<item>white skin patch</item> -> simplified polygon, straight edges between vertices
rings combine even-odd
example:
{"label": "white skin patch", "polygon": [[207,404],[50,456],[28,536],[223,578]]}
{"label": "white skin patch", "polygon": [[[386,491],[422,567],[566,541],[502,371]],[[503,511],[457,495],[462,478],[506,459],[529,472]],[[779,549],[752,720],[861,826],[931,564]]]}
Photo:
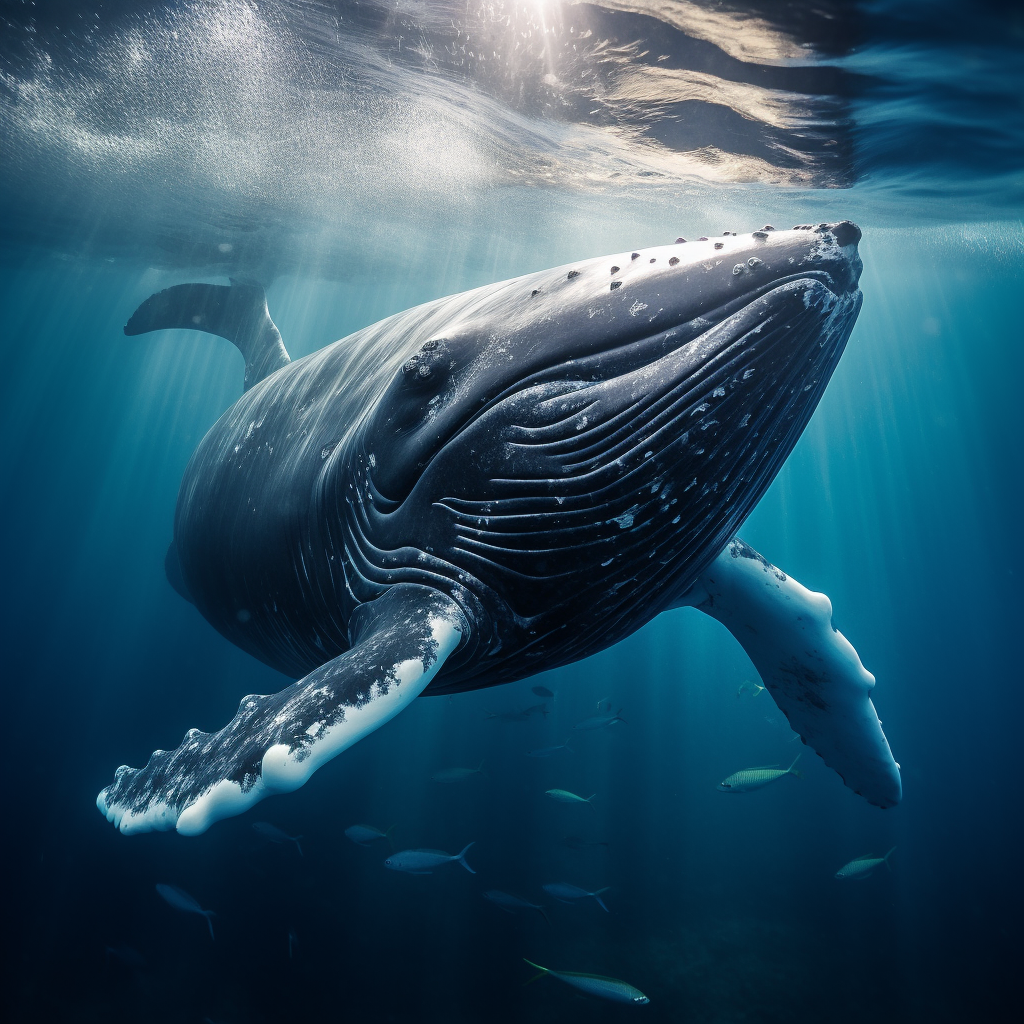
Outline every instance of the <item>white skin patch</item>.
{"label": "white skin patch", "polygon": [[847,639],[831,625],[832,605],[824,594],[812,592],[770,564],[741,541],[733,539],[677,606],[694,606],[722,622],[741,643],[775,701],[794,729],[843,779],[846,785],[879,807],[890,807],[899,802],[902,794],[899,772],[869,695],[876,683]]}
{"label": "white skin patch", "polygon": [[[113,784],[98,795],[97,808],[124,834],[175,828],[183,835],[199,835],[220,819],[241,814],[268,795],[293,791],[303,785],[319,767],[394,717],[424,690],[459,643],[466,626],[453,601],[428,591],[439,612],[423,617],[427,610],[397,615],[393,628],[385,616],[393,607],[385,604],[385,612],[369,638],[367,652],[362,654],[363,641],[275,697],[246,697],[235,720],[215,735],[191,731],[175,753],[155,752],[150,766],[137,772],[126,767],[119,769]],[[254,738],[287,727],[310,707],[324,707],[331,725],[319,716],[300,733],[304,741],[271,743],[263,754],[258,775],[248,777],[245,787],[236,780],[240,761]],[[381,668],[380,652],[390,646],[396,650],[413,649],[418,652]],[[196,780],[209,779],[208,785],[183,803],[169,794],[194,786]],[[406,590],[394,604],[403,613],[402,600],[409,601]],[[451,606],[451,615],[444,614],[444,602]],[[272,704],[276,709],[267,720],[266,715]],[[196,762],[195,753],[202,749],[202,757]]]}

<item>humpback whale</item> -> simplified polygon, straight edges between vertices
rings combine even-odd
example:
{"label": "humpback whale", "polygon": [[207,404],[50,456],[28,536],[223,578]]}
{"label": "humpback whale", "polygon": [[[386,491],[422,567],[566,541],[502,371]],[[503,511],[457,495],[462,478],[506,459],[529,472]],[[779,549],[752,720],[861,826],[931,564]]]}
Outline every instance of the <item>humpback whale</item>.
{"label": "humpback whale", "polygon": [[392,718],[421,693],[447,694],[511,681],[587,657],[625,637],[666,609],[691,605],[721,621],[743,646],[793,728],[855,792],[883,808],[901,799],[900,776],[870,698],[874,679],[832,622],[829,599],[803,587],[736,536],[793,448],[838,363],[861,307],[859,227],[845,221],[678,243],[581,261],[436,300],[387,318],[302,359],[291,361],[257,283],[173,286],[144,301],[125,326],[128,336],[175,327],[205,331],[231,340],[245,357],[245,391],[199,443],[181,482],[167,567],[170,582],[232,643],[297,680],[277,694],[245,696],[232,720],[216,733],[189,731],[176,751],[156,751],[141,770],[122,766],[96,800],[99,810],[125,834],[170,828],[191,836],[271,795],[297,789],[319,766]]}

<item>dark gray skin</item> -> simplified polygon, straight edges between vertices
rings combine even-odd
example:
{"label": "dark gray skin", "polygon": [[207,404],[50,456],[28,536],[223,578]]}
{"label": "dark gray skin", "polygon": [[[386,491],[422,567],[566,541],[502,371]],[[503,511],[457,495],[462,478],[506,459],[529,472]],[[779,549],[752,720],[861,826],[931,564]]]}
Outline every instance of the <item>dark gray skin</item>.
{"label": "dark gray skin", "polygon": [[[672,245],[584,261],[442,299],[399,314],[290,364],[258,287],[178,286],[144,302],[125,329],[131,334],[178,325],[229,336],[246,356],[246,392],[204,437],[185,472],[178,500],[169,572],[207,620],[233,643],[290,676],[321,675],[316,706],[280,711],[285,696],[249,698],[228,728],[167,755],[159,751],[144,772],[123,771],[98,803],[126,831],[168,827],[217,778],[234,780],[244,794],[263,785],[262,753],[276,743],[301,758],[311,729],[345,720],[344,706],[364,708],[377,665],[387,664],[393,640],[423,651],[423,668],[434,672],[427,692],[447,693],[507,682],[586,657],[616,642],[680,600],[725,547],[776,475],[815,409],[846,344],[861,305],[859,228],[846,222]],[[432,663],[428,603],[456,629],[458,649]],[[341,678],[359,678],[320,699]]]}
{"label": "dark gray skin", "polygon": [[[249,390],[206,435],[185,472],[175,522],[175,540],[185,584],[199,611],[231,641],[286,675],[302,675],[348,648],[349,614],[397,582],[424,583],[455,597],[473,623],[473,634],[430,687],[436,693],[506,682],[588,656],[630,633],[681,596],[739,528],[791,451],[831,376],[859,310],[859,259],[848,248],[813,257],[829,234],[820,229],[776,232],[721,252],[699,242],[587,261],[428,304],[382,322],[289,366]],[[844,299],[821,345],[825,312],[814,304],[832,286]],[[668,264],[699,245],[708,256],[694,266]],[[735,276],[732,269],[752,257],[764,262]],[[855,228],[838,229],[852,249]],[[757,429],[738,427],[749,414]]]}

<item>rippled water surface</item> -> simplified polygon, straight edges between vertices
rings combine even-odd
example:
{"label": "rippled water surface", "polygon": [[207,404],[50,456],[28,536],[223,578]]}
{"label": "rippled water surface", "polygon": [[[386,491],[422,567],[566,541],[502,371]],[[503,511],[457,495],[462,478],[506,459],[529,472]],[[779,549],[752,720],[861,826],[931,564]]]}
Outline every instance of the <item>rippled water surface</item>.
{"label": "rippled water surface", "polygon": [[[1021,914],[1019,776],[1022,454],[1024,239],[1024,18],[1017,3],[728,3],[667,0],[460,2],[38,2],[0,5],[0,426],[0,543],[10,939],[8,1001],[19,1021],[609,1021],[627,1015],[696,1023],[1015,1021]],[[126,339],[125,320],[150,293],[183,281],[259,280],[293,358],[425,300],[574,260],[704,235],[850,218],[862,226],[864,308],[843,359],[801,441],[742,531],[747,541],[834,605],[834,620],[877,678],[875,701],[903,775],[904,803],[885,813],[859,800],[805,747],[798,777],[740,797],[715,786],[740,767],[790,762],[800,746],[731,635],[693,610],[673,610],[598,656],[509,686],[419,701],[291,794],[189,840],[171,833],[122,838],[95,812],[95,796],[121,762],[138,765],[193,727],[220,728],[246,693],[274,693],[289,681],[228,644],[166,584],[163,567],[181,474],[197,442],[242,392],[242,360],[226,341],[182,330]],[[389,828],[398,847],[463,848],[475,869],[411,878],[382,868],[387,849],[354,846],[343,831],[359,821]],[[617,1007],[545,978],[532,984],[524,958],[547,966],[624,978],[651,997],[648,1007]],[[213,943],[202,920],[161,902],[155,883],[178,885],[217,913]],[[851,858],[896,847],[889,869],[852,883],[833,876]],[[599,890],[608,907],[553,901],[540,886],[560,880]],[[495,888],[545,904],[548,915],[507,913],[481,896]],[[572,729],[606,699],[626,722],[584,733]],[[555,692],[547,713],[510,721],[487,716],[538,704],[537,684]],[[251,829],[260,819],[300,836],[304,855]],[[552,787],[597,794],[592,807],[558,805],[543,796]],[[432,774],[482,764],[482,772],[445,785]],[[524,756],[572,737],[571,752]]]}

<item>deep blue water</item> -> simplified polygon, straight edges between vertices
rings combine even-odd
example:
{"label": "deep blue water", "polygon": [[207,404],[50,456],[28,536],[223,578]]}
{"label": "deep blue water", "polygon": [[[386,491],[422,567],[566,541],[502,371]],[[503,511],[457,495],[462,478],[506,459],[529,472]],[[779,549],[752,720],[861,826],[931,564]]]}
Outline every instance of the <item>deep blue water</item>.
{"label": "deep blue water", "polygon": [[[502,75],[383,59],[402,17],[367,5],[149,5],[145,18],[121,4],[4,6],[2,310],[0,525],[9,967],[5,996],[15,1020],[238,1022],[321,1020],[447,1022],[647,1019],[696,1023],[1016,1021],[1024,891],[1020,869],[1021,582],[1024,236],[1021,219],[1021,15],[1011,7],[942,5],[943,19],[899,4],[833,5],[828,25],[794,4],[778,32],[810,44],[818,141],[785,160],[764,126],[696,109],[615,105],[612,87],[642,58],[605,70],[606,117],[677,139],[655,155],[578,133],[609,129],[578,90],[572,115],[547,112],[536,64],[507,59]],[[769,696],[736,693],[756,672],[726,630],[693,610],[670,611],[604,654],[528,681],[451,697],[425,698],[318,772],[305,787],[188,840],[173,833],[123,838],[95,811],[94,798],[119,763],[138,765],[193,727],[220,728],[245,693],[277,691],[289,682],[228,644],[163,579],[180,474],[198,440],[242,391],[242,360],[226,341],[181,331],[126,339],[121,326],[146,295],[175,282],[258,272],[293,358],[420,301],[578,258],[696,235],[850,216],[863,226],[864,308],[845,355],[805,434],[741,534],[775,563],[833,601],[836,621],[878,680],[874,699],[903,776],[904,803],[884,813],[860,800],[793,735]],[[674,35],[659,22],[666,66],[734,79],[747,21]],[[386,872],[383,849],[354,847],[342,832],[357,821],[394,828],[396,845],[469,851],[474,876],[454,866],[424,878]],[[547,966],[624,977],[652,999],[637,1010],[587,998],[549,978],[532,984],[524,957]],[[722,793],[715,783],[744,766],[790,761],[800,748],[803,774],[744,797]],[[572,737],[574,752],[533,760],[524,751],[561,741],[605,698],[627,723]],[[700,178],[672,162],[705,144],[764,161]],[[214,943],[200,918],[174,912],[154,892],[157,881],[179,885],[216,913]],[[608,891],[608,912],[546,899],[540,885],[563,880]],[[551,918],[507,915],[481,897],[495,887],[545,903]],[[890,866],[857,883],[832,877],[846,860],[896,847]],[[486,717],[536,703],[535,684],[556,692],[550,715],[519,724]],[[651,17],[640,4],[568,8],[565,18]],[[263,819],[301,836],[305,854],[263,841],[250,826]],[[447,5],[409,5],[421,40],[440,30]],[[311,81],[282,85],[281,66],[299,39]],[[483,774],[453,786],[430,781],[437,769],[483,763]],[[553,786],[596,795],[593,808],[556,805],[542,795]],[[396,142],[384,129],[411,95],[418,99]],[[648,159],[663,177],[613,176]],[[224,69],[235,67],[245,85],[224,96]],[[366,72],[355,99],[341,95],[355,68]],[[160,45],[191,30],[180,59]],[[288,135],[294,112],[306,108],[302,139]],[[539,5],[501,8],[536,21]],[[67,19],[95,13],[88,35]],[[764,58],[765,76],[796,60]],[[564,837],[608,844],[571,850]],[[599,183],[580,173],[588,152]]]}

